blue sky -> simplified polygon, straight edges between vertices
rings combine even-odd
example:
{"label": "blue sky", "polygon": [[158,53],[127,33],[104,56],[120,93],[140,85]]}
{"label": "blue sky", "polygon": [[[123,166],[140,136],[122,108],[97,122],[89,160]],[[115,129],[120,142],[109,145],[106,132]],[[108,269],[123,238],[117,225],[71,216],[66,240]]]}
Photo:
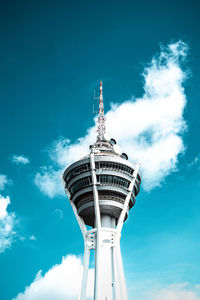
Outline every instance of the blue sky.
{"label": "blue sky", "polygon": [[199,233],[200,229],[199,202],[200,177],[199,104],[199,90],[200,48],[199,33],[200,4],[196,1],[170,1],[166,3],[153,1],[112,1],[107,2],[83,1],[35,1],[5,2],[0,4],[0,36],[1,40],[0,57],[0,138],[1,142],[0,159],[0,300],[47,300],[74,299],[80,278],[83,243],[80,231],[67,199],[63,192],[59,177],[64,167],[83,153],[95,134],[93,107],[94,90],[98,91],[99,80],[103,81],[105,111],[107,115],[107,125],[109,134],[116,138],[123,151],[127,152],[132,160],[140,160],[143,164],[143,184],[135,205],[123,229],[121,244],[129,296],[129,300],[200,300],[200,248]]}

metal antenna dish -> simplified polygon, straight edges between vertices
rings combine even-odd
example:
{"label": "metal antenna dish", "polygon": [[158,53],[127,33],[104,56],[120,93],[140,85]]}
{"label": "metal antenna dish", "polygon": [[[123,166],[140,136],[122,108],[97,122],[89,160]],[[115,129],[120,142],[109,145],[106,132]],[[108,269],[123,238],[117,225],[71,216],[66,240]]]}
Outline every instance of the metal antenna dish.
{"label": "metal antenna dish", "polygon": [[128,155],[126,153],[122,153],[121,156],[123,158],[127,160],[128,160]]}
{"label": "metal antenna dish", "polygon": [[111,145],[115,145],[116,144],[116,140],[113,138],[111,138],[110,141]]}

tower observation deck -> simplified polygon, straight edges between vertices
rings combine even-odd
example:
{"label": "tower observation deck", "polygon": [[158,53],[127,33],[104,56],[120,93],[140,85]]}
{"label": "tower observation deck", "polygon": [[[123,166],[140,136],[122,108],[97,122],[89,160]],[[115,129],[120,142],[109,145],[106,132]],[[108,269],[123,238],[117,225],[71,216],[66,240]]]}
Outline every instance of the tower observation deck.
{"label": "tower observation deck", "polygon": [[[134,206],[136,197],[139,192],[141,180],[141,176],[139,172],[139,164],[133,164],[128,161],[128,157],[125,153],[119,154],[115,139],[108,140],[105,133],[106,129],[104,112],[102,82],[100,82],[99,107],[97,134],[97,138],[95,143],[89,147],[89,154],[71,165],[65,171],[63,176],[66,192],[75,215],[83,235],[85,248],[84,253],[84,268],[80,300],[86,300],[86,291],[90,253],[91,249],[95,251],[95,269],[94,292],[94,300],[127,300],[127,294],[124,274],[120,248],[120,240],[123,223],[127,219],[130,209]],[[88,231],[88,226],[92,227]]]}

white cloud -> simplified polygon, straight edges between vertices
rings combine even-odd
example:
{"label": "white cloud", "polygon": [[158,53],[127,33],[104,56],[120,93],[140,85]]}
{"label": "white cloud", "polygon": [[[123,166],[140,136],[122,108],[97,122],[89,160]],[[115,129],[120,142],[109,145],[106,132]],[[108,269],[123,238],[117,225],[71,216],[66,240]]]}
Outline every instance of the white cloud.
{"label": "white cloud", "polygon": [[63,219],[63,211],[62,210],[57,208],[58,209],[55,209],[53,213],[56,217],[56,218],[61,219]]}
{"label": "white cloud", "polygon": [[[78,258],[74,255],[69,255],[64,258],[60,264],[54,266],[42,276],[42,271],[39,271],[34,280],[30,285],[26,287],[24,292],[18,294],[13,300],[42,300],[46,299],[51,300],[72,300],[77,299],[80,294],[81,285],[83,268],[80,258]],[[160,284],[159,279],[150,281],[150,278],[147,283],[141,278],[128,284],[127,285],[130,300],[200,300],[200,285],[194,285],[187,283],[167,284],[163,285]],[[94,275],[94,269],[89,269],[89,273],[87,291],[87,299],[93,299]],[[138,285],[140,289],[136,289]]]}
{"label": "white cloud", "polygon": [[42,167],[40,172],[37,172],[34,180],[35,184],[39,187],[42,192],[47,195],[51,198],[55,196],[56,195],[64,195],[64,191],[63,186],[61,181],[61,177],[62,173],[60,170],[54,170],[53,168],[49,167],[50,168],[44,167]]}
{"label": "white cloud", "polygon": [[[133,98],[120,104],[113,104],[106,115],[106,120],[107,132],[110,136],[115,138],[120,146],[128,155],[130,160],[134,162],[138,160],[141,164],[143,173],[143,185],[144,189],[149,190],[161,184],[164,180],[166,176],[177,169],[178,156],[185,150],[182,134],[187,127],[183,117],[184,108],[186,104],[186,98],[183,86],[186,74],[182,68],[181,63],[187,55],[187,45],[180,41],[161,48],[159,56],[153,58],[149,66],[145,68],[143,75],[144,79],[144,95],[140,98]],[[58,178],[62,173],[64,168],[89,152],[89,145],[94,143],[96,139],[96,127],[94,126],[88,130],[85,136],[72,143],[66,138],[61,138],[54,142],[49,152],[52,160],[52,166],[46,167],[45,172],[37,173],[35,182],[44,193],[51,197],[61,193],[62,185]]]}
{"label": "white cloud", "polygon": [[176,278],[174,276],[174,269],[171,274],[170,272],[166,278],[166,273],[159,272],[159,277],[155,276],[154,272],[148,274],[148,279],[146,276],[145,271],[141,274],[132,273],[132,278],[129,277],[129,282],[127,282],[128,294],[129,295],[128,299],[133,300],[200,300],[200,285],[189,282],[176,282],[172,283],[170,277]]}
{"label": "white cloud", "polygon": [[26,164],[30,163],[30,160],[26,157],[23,155],[13,155],[11,159],[13,163],[18,164]]}
{"label": "white cloud", "polygon": [[189,169],[195,166],[196,166],[200,167],[198,166],[199,164],[200,158],[200,154],[198,154],[191,162],[187,164],[187,166]]}
{"label": "white cloud", "polygon": [[192,286],[188,283],[182,283],[180,284],[174,284],[164,288],[156,290],[155,290],[149,294],[151,295],[146,299],[153,300],[200,300],[200,290],[198,286],[199,285],[193,286]]}
{"label": "white cloud", "polygon": [[[30,286],[26,287],[24,292],[17,295],[17,296],[14,300],[42,300],[46,299],[51,300],[75,300],[80,293],[80,289],[81,285],[83,268],[81,264],[81,260],[73,255],[68,255],[63,259],[61,264],[53,266],[52,268],[43,275],[42,276],[42,271],[39,271],[35,279]],[[89,270],[88,285],[88,289],[87,293],[88,299],[92,298],[93,291],[91,287],[93,286],[93,270],[91,269]]]}
{"label": "white cloud", "polygon": [[37,238],[33,235],[32,235],[28,238],[33,241],[37,240]]}
{"label": "white cloud", "polygon": [[9,181],[6,175],[0,174],[0,190],[4,190],[5,186],[5,185],[9,183]]}
{"label": "white cloud", "polygon": [[0,196],[0,219],[1,219],[5,218],[8,214],[7,210],[7,206],[10,204],[10,200],[8,196],[5,198],[1,195]]}
{"label": "white cloud", "polygon": [[[15,215],[14,213],[9,213],[7,210],[8,205],[10,204],[10,200],[9,196],[5,197],[0,194],[0,253],[4,252],[6,249],[10,247],[13,241],[13,237],[15,233],[14,231]],[[10,184],[12,182],[11,181],[6,175],[0,174],[0,190],[4,190],[6,184]]]}
{"label": "white cloud", "polygon": [[13,241],[13,238],[15,234],[14,229],[15,218],[15,214],[14,213],[10,213],[7,211],[7,207],[10,203],[10,199],[7,195],[7,197],[2,197],[4,196],[0,195],[0,253],[4,252],[5,250],[6,249],[10,247]]}

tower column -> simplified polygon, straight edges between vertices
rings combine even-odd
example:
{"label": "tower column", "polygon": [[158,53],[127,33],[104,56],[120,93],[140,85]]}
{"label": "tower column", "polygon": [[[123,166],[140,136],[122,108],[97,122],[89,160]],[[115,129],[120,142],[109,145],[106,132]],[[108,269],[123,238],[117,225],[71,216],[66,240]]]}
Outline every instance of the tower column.
{"label": "tower column", "polygon": [[[99,247],[99,251],[96,252],[95,261],[99,261],[99,266],[95,265],[96,271],[98,275],[95,279],[94,300],[128,300],[127,296],[126,287],[123,268],[120,251],[120,237],[116,230],[117,229],[103,227],[99,232],[100,236],[98,239],[96,235],[96,251]],[[98,230],[95,234],[98,235]]]}
{"label": "tower column", "polygon": [[107,228],[102,228],[99,232],[95,233],[99,235],[99,239],[97,236],[97,242],[96,246],[99,251],[96,251],[95,261],[98,261],[99,263],[97,266],[95,263],[95,267],[98,275],[95,279],[95,284],[94,299],[97,300],[101,300],[105,299],[109,300],[113,300],[113,279],[112,272],[113,268],[112,261],[112,246],[113,233],[111,229],[111,231]]}

